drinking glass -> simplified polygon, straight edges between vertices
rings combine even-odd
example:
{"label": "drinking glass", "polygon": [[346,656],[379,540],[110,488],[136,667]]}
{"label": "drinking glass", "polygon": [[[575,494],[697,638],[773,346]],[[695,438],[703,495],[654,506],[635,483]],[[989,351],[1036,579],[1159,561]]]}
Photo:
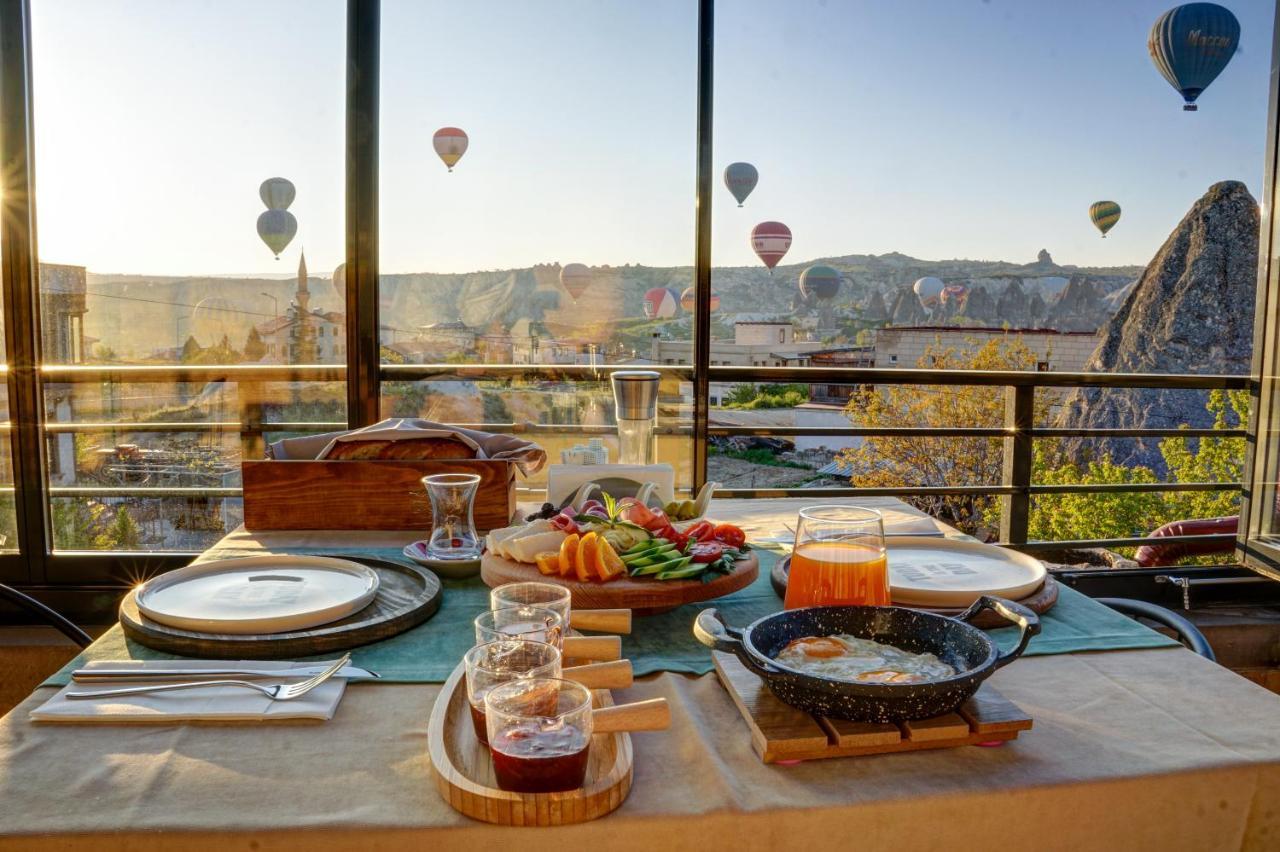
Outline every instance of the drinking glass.
{"label": "drinking glass", "polygon": [[559,649],[562,643],[564,622],[557,613],[547,608],[524,605],[482,612],[474,620],[476,645],[503,639],[526,639],[550,644]]}
{"label": "drinking glass", "polygon": [[576,682],[552,678],[522,678],[495,686],[484,697],[487,734],[498,787],[506,791],[535,793],[573,790],[584,786],[592,732],[591,692]]}
{"label": "drinking glass", "polygon": [[529,605],[549,609],[557,613],[561,618],[563,625],[570,625],[571,593],[567,587],[549,583],[535,582],[517,582],[502,585],[490,590],[490,608],[494,610],[514,606]]}
{"label": "drinking glass", "polygon": [[561,676],[561,655],[558,649],[546,643],[520,639],[508,639],[485,643],[472,648],[464,657],[467,691],[474,731],[480,742],[488,745],[483,697],[493,687],[511,680],[528,677],[550,677],[557,678]]}
{"label": "drinking glass", "polygon": [[426,476],[421,480],[426,488],[431,507],[432,529],[426,549],[432,560],[472,560],[480,558],[482,547],[473,519],[473,502],[481,476],[473,474],[447,473]]}
{"label": "drinking glass", "polygon": [[874,509],[853,506],[823,505],[800,510],[784,605],[786,609],[830,605],[887,605],[891,603],[882,515]]}

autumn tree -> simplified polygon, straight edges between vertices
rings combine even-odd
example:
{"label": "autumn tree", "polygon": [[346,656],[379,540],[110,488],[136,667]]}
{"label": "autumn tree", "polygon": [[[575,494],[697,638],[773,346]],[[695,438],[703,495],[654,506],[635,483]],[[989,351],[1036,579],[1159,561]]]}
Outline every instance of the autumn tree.
{"label": "autumn tree", "polygon": [[256,327],[251,327],[248,333],[243,350],[245,361],[256,362],[260,361],[267,353],[267,348],[260,335]]}
{"label": "autumn tree", "polygon": [[[1001,480],[1003,457],[1002,438],[895,436],[867,436],[859,446],[842,452],[840,462],[849,472],[852,485],[862,487],[997,485]],[[925,427],[1004,427],[1005,399],[1004,388],[981,386],[944,386],[890,385],[880,388],[868,388],[854,394],[844,411],[855,426],[880,428]],[[918,363],[919,367],[937,370],[1034,370],[1040,357],[1016,336],[958,347],[930,346]],[[911,496],[908,501],[934,516],[974,533],[994,527],[996,495],[952,495]],[[1045,393],[1036,394],[1035,422],[1044,422],[1050,403]]]}

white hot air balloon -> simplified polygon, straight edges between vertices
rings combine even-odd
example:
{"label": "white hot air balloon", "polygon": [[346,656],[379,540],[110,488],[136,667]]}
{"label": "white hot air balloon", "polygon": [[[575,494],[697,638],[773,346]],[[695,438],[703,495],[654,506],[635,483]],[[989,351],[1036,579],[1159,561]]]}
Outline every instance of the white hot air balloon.
{"label": "white hot air balloon", "polygon": [[288,210],[276,209],[270,209],[263,212],[257,220],[257,233],[262,240],[271,250],[278,261],[280,254],[289,244],[297,233],[298,225],[296,218]]}
{"label": "white hot air balloon", "polygon": [[261,184],[259,192],[264,205],[270,210],[286,210],[293,202],[296,196],[296,189],[292,182],[284,178],[274,177],[268,179]]}
{"label": "white hot air balloon", "polygon": [[945,284],[937,277],[927,276],[919,279],[913,284],[913,290],[924,307],[931,308],[938,304]]}

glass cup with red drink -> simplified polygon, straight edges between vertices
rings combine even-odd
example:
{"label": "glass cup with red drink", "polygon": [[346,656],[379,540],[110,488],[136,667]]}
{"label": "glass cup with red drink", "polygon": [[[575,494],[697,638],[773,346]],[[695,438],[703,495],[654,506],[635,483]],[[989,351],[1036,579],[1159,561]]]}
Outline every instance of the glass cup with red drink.
{"label": "glass cup with red drink", "polygon": [[591,692],[576,682],[555,678],[536,677],[511,680],[491,688],[484,696],[487,733],[497,783],[502,790],[526,793],[558,792],[578,789],[584,785],[593,730]]}
{"label": "glass cup with red drink", "polygon": [[521,639],[503,639],[482,644],[472,648],[464,657],[467,694],[474,731],[480,742],[488,745],[484,699],[488,691],[501,684],[519,678],[542,677],[558,678],[561,674],[561,656],[558,649],[548,643]]}

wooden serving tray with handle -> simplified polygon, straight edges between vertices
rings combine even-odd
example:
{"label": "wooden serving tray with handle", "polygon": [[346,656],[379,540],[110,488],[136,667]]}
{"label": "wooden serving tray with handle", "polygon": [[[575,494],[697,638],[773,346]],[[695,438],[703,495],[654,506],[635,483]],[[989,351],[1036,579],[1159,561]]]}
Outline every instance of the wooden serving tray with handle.
{"label": "wooden serving tray with handle", "polygon": [[[440,795],[452,807],[468,817],[495,824],[517,826],[553,826],[584,822],[606,815],[621,805],[630,791],[633,775],[632,742],[625,730],[658,730],[668,726],[671,714],[663,698],[616,707],[608,689],[593,689],[595,726],[584,787],[572,791],[532,794],[503,791],[497,787],[489,749],[475,737],[466,691],[465,668],[460,663],[443,686],[433,708],[428,725],[428,750]],[[631,673],[629,661],[617,661],[564,670],[565,676],[593,686],[629,685]]]}

